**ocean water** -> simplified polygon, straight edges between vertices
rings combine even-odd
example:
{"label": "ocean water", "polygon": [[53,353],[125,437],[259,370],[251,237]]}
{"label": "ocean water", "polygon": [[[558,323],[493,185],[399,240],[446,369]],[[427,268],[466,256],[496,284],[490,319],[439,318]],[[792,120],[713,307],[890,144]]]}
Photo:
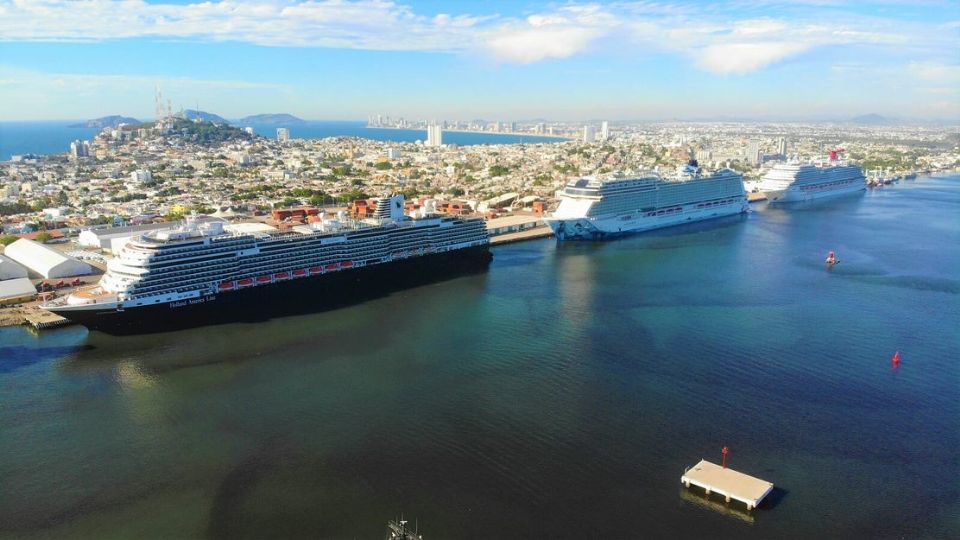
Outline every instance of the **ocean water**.
{"label": "ocean water", "polygon": [[[918,179],[860,195],[785,209],[759,205],[747,216],[598,243],[530,242],[497,247],[490,272],[409,290],[340,310],[255,324],[228,325],[150,336],[116,338],[74,327],[35,335],[21,329],[0,329],[0,537],[382,538],[387,520],[403,514],[429,538],[665,538],[955,538],[960,536],[960,364],[960,176]],[[771,499],[750,515],[685,491],[678,478],[702,457],[719,461],[722,446],[730,447],[729,466],[776,483]],[[828,250],[836,250],[841,263],[829,271],[822,262]],[[899,349],[903,362],[894,369],[889,358]]]}
{"label": "ocean water", "polygon": [[[101,130],[92,128],[72,128],[66,127],[81,120],[66,121],[26,122],[0,122],[0,161],[9,160],[12,155],[63,153],[69,151],[69,144],[75,140],[90,140]],[[343,136],[364,138],[383,141],[410,142],[426,139],[426,130],[367,128],[365,121],[311,121],[300,124],[286,125],[252,124],[256,134],[275,139],[277,127],[288,127],[291,137],[307,139]],[[444,143],[462,145],[532,143],[545,142],[557,142],[563,139],[523,135],[444,132]]]}
{"label": "ocean water", "polygon": [[67,126],[81,121],[78,120],[65,120],[59,121],[25,122],[0,122],[0,161],[5,161],[10,159],[12,155],[35,154],[41,155],[61,153],[67,153],[70,149],[70,143],[76,140],[90,140],[101,130],[94,128],[71,128]]}

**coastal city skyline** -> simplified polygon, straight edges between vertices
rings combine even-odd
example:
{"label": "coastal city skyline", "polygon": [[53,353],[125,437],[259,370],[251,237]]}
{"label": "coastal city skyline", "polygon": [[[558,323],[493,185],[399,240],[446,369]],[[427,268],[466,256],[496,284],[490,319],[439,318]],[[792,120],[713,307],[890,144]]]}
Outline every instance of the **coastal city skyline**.
{"label": "coastal city skyline", "polygon": [[364,119],[375,111],[420,118],[583,121],[592,120],[704,120],[842,121],[871,112],[902,121],[953,121],[960,117],[960,64],[956,59],[960,10],[956,2],[869,2],[852,6],[830,1],[611,3],[486,2],[482,4],[374,1],[118,2],[105,0],[89,2],[0,2],[2,121],[93,118],[114,113],[152,119],[151,89],[159,84],[175,109],[198,107],[231,119],[257,113],[284,112],[308,119]]}

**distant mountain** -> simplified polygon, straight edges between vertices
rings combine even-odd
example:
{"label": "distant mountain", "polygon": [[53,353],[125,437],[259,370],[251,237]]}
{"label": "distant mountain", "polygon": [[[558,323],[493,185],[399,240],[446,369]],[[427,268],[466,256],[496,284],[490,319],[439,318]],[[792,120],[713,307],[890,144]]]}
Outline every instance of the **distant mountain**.
{"label": "distant mountain", "polygon": [[277,113],[273,114],[258,114],[245,117],[239,120],[238,123],[242,125],[255,124],[268,124],[272,125],[291,124],[296,124],[305,123],[305,120],[286,113]]}
{"label": "distant mountain", "polygon": [[857,124],[879,125],[895,123],[892,119],[873,113],[853,117],[850,121]]}
{"label": "distant mountain", "polygon": [[230,124],[227,120],[221,116],[203,111],[193,110],[188,109],[183,111],[181,118],[189,120],[201,119],[201,120],[213,123]]}
{"label": "distant mountain", "polygon": [[138,124],[141,122],[134,118],[117,115],[110,115],[70,125],[67,127],[76,128],[96,128],[101,129],[107,127],[117,127],[120,123],[129,124]]}

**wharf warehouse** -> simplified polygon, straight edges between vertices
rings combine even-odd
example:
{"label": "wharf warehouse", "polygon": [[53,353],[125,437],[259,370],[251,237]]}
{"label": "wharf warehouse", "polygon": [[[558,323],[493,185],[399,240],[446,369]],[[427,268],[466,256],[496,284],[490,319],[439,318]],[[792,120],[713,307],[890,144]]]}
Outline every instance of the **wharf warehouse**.
{"label": "wharf warehouse", "polygon": [[37,292],[30,279],[23,277],[24,278],[7,279],[0,282],[0,305],[25,302],[32,300],[36,296]]}
{"label": "wharf warehouse", "polygon": [[0,253],[0,281],[5,280],[28,277],[28,272],[24,267]]}
{"label": "wharf warehouse", "polygon": [[37,242],[27,239],[20,239],[6,247],[3,255],[27,268],[48,279],[86,275],[92,272],[90,265],[68,256],[54,249]]}

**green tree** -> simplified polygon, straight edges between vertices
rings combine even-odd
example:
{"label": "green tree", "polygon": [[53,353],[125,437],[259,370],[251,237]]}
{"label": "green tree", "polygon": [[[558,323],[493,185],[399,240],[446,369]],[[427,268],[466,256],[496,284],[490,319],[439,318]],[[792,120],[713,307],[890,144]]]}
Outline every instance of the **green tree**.
{"label": "green tree", "polygon": [[45,232],[40,232],[36,237],[36,241],[40,243],[45,243],[51,239],[51,235],[49,233]]}
{"label": "green tree", "polygon": [[0,245],[6,246],[11,244],[19,239],[19,237],[12,235],[5,235],[0,237]]}
{"label": "green tree", "polygon": [[497,177],[506,175],[510,170],[510,168],[499,165],[494,165],[488,168],[488,172],[491,177]]}

